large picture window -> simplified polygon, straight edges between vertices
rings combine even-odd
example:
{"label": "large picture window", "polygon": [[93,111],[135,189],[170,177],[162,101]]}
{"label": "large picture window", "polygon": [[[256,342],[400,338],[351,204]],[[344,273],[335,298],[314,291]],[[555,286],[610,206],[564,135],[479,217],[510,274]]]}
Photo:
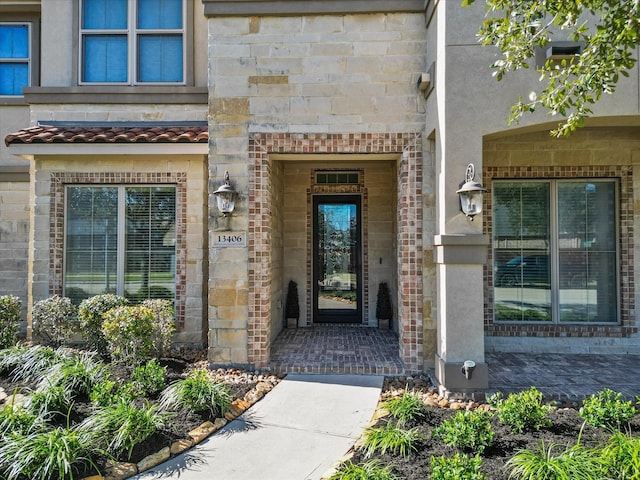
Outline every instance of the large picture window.
{"label": "large picture window", "polygon": [[30,71],[31,59],[30,36],[30,23],[0,23],[0,95],[5,96],[18,96],[22,95],[22,88],[30,85]]}
{"label": "large picture window", "polygon": [[586,180],[493,181],[493,253],[494,307],[495,321],[559,323],[594,323],[609,324],[618,322],[618,298],[616,181],[599,180]]}
{"label": "large picture window", "polygon": [[185,0],[82,0],[80,15],[81,48],[80,73],[82,83],[149,84],[185,83]]}
{"label": "large picture window", "polygon": [[66,190],[64,295],[71,298],[76,303],[87,297],[104,293],[115,293],[126,297],[135,303],[150,298],[175,299],[176,281],[175,268],[176,246],[176,188],[172,186],[68,186]]}

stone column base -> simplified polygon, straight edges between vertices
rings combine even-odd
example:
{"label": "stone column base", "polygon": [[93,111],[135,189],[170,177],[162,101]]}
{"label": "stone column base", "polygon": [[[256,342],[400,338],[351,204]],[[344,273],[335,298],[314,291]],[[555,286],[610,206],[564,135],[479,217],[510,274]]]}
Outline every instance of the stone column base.
{"label": "stone column base", "polygon": [[435,364],[436,377],[441,387],[450,392],[475,392],[488,389],[488,364],[476,362],[476,366],[473,370],[469,379],[467,379],[462,371],[463,362],[446,362],[436,353]]}

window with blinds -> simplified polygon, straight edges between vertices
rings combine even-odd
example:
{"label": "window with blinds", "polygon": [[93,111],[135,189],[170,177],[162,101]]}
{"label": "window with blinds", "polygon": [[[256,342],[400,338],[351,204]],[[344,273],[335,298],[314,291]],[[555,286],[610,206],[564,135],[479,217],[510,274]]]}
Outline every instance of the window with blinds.
{"label": "window with blinds", "polygon": [[115,293],[126,297],[136,303],[148,298],[159,298],[173,300],[175,296],[176,214],[176,189],[172,186],[69,186],[66,190],[66,216],[64,294],[76,302],[94,295],[104,293]]}
{"label": "window with blinds", "polygon": [[493,246],[494,312],[496,321],[552,322],[559,323],[614,323],[618,321],[618,293],[616,201],[616,181],[590,180],[497,181],[493,185]]}

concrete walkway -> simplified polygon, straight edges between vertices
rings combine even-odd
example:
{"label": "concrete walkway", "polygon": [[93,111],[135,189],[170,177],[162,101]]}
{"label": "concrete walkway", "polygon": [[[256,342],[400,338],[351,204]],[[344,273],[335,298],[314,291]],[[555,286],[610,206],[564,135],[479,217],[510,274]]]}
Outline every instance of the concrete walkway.
{"label": "concrete walkway", "polygon": [[225,427],[189,451],[133,478],[146,480],[158,479],[200,480],[205,479],[238,480],[317,480],[350,449],[371,419],[377,405],[383,383],[383,376],[341,375],[312,375],[290,374],[273,389],[267,396]]}

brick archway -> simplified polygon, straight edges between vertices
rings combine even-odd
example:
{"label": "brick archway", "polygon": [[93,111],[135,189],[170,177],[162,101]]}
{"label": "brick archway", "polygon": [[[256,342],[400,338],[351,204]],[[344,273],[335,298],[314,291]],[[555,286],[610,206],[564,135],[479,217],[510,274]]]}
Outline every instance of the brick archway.
{"label": "brick archway", "polygon": [[272,265],[270,240],[272,235],[270,193],[272,181],[272,166],[271,154],[398,154],[397,187],[398,191],[397,244],[399,347],[400,357],[407,371],[420,372],[423,367],[422,280],[422,136],[418,133],[382,133],[318,134],[254,133],[249,138],[249,248],[248,362],[257,367],[266,367],[269,361],[270,344],[269,323],[271,316],[270,279],[261,273],[271,271]]}

